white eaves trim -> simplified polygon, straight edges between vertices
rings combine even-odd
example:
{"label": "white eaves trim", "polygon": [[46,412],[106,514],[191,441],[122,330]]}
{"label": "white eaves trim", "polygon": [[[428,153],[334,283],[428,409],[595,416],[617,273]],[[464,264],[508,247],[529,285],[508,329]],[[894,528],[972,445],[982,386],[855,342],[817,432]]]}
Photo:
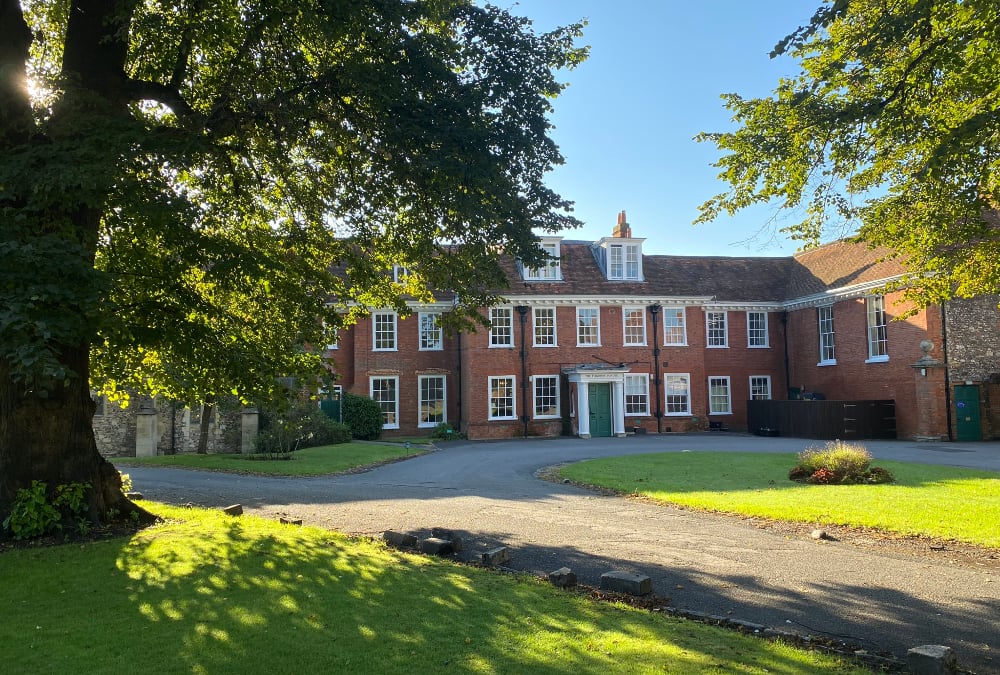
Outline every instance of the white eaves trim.
{"label": "white eaves trim", "polygon": [[794,299],[783,303],[782,307],[787,311],[830,304],[838,301],[868,296],[875,294],[880,291],[888,284],[902,279],[904,275],[897,275],[873,281],[829,290],[819,293]]}

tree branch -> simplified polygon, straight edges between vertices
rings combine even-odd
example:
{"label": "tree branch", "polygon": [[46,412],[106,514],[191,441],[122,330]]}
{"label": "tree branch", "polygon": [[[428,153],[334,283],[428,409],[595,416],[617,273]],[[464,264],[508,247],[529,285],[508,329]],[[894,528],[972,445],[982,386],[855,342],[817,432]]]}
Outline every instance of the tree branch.
{"label": "tree branch", "polygon": [[132,100],[152,100],[167,106],[179,117],[189,119],[198,117],[196,112],[184,98],[177,88],[159,83],[141,80],[129,79],[126,83],[125,88],[127,96]]}

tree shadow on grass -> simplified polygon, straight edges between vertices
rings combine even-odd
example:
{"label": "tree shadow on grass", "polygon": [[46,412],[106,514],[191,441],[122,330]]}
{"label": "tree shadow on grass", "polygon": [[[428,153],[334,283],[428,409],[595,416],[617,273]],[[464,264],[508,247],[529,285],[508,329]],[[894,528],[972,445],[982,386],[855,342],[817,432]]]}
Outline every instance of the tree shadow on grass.
{"label": "tree shadow on grass", "polygon": [[[225,520],[193,532],[173,524],[152,528],[124,541],[108,542],[78,551],[38,551],[16,571],[28,583],[13,600],[25,609],[21,629],[40,620],[30,646],[9,653],[10,663],[33,672],[123,672],[127,671],[224,673],[337,672],[401,673],[455,671],[510,673],[655,672],[667,667],[673,672],[729,671],[738,663],[774,673],[800,673],[817,665],[779,646],[760,647],[755,641],[662,616],[595,604],[524,577],[512,577],[426,558],[410,556],[376,545],[306,528],[262,529],[255,519]],[[55,591],[62,584],[69,584],[87,600],[69,599]],[[56,567],[50,556],[63,557],[74,569]]]}
{"label": "tree shadow on grass", "polygon": [[[974,673],[993,672],[996,668],[996,644],[997,597],[973,596],[961,587],[948,588],[951,581],[942,565],[921,565],[925,574],[940,576],[940,599],[929,600],[897,588],[837,580],[811,579],[808,571],[800,575],[801,580],[782,586],[770,585],[754,574],[715,574],[648,560],[611,558],[569,546],[556,547],[529,545],[515,549],[509,568],[540,576],[564,566],[576,572],[581,584],[599,588],[601,574],[614,569],[649,576],[653,584],[653,594],[664,598],[668,607],[750,622],[793,633],[828,638],[868,652],[904,659],[908,648],[926,644],[950,645],[959,657],[959,664]],[[474,550],[459,554],[466,560],[475,561],[476,551],[501,544],[505,533],[461,531]]]}

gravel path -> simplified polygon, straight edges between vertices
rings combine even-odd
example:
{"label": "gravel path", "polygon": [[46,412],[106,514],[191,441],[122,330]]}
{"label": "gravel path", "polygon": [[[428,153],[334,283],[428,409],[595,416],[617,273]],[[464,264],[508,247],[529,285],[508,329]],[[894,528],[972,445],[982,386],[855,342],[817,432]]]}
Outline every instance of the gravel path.
{"label": "gravel path", "polygon": [[[808,536],[808,528],[774,527],[756,521],[671,508],[595,493],[575,486],[542,480],[537,476],[545,467],[592,457],[660,451],[724,451],[797,452],[811,442],[725,434],[697,434],[598,440],[560,439],[447,444],[437,452],[358,474],[317,478],[267,478],[171,469],[128,467],[136,488],[149,500],[217,506],[240,502],[249,513],[296,516],[312,524],[356,534],[378,536],[387,529],[423,534],[438,526],[465,534],[467,556],[501,544],[513,548],[512,568],[543,574],[565,565],[576,571],[581,583],[597,586],[601,572],[617,569],[650,575],[656,595],[668,598],[670,606],[731,617],[805,634],[841,638],[875,652],[904,656],[908,647],[942,643],[956,650],[961,668],[978,673],[1000,673],[1000,559],[983,551],[957,552],[926,545],[880,546],[870,537],[847,534],[839,541],[816,541]],[[866,442],[875,458],[1000,470],[1000,444]]]}

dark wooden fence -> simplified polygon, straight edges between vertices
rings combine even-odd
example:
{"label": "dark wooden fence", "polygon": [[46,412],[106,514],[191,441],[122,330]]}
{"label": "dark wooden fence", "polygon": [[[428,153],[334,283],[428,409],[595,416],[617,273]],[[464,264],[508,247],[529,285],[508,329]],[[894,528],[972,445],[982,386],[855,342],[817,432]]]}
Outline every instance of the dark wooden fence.
{"label": "dark wooden fence", "polygon": [[895,405],[893,400],[871,400],[849,401],[821,400],[748,400],[748,430],[755,434],[832,440],[889,439],[896,438]]}

